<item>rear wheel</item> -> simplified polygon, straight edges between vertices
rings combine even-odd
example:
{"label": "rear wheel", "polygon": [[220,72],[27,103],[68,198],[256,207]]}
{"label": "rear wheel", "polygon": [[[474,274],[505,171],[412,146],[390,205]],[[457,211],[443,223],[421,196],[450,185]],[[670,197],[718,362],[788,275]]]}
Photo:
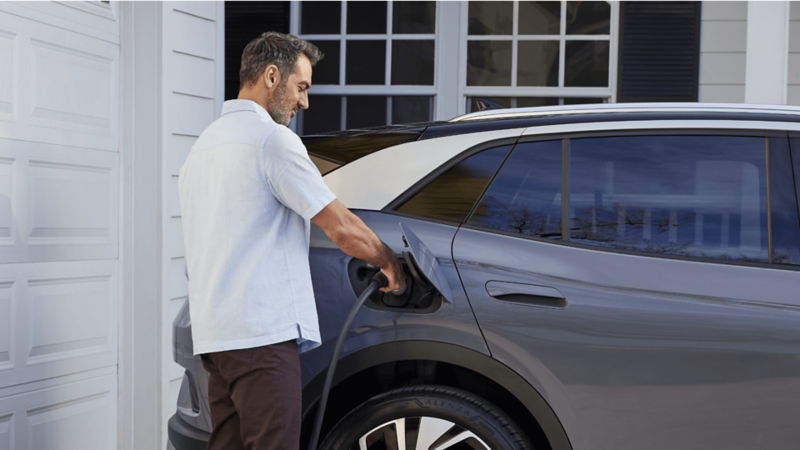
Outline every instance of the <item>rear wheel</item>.
{"label": "rear wheel", "polygon": [[468,392],[448,387],[432,386],[421,386],[393,390],[369,399],[345,416],[329,433],[321,448],[327,450],[530,450],[530,446],[516,424],[504,413],[487,401]]}

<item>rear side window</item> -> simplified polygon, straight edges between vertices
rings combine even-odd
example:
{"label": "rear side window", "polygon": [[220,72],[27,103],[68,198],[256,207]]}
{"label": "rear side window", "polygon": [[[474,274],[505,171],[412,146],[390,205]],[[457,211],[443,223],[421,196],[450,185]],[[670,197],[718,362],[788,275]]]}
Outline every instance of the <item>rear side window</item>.
{"label": "rear side window", "polygon": [[756,262],[768,262],[768,237],[765,138],[712,136],[642,136],[604,138],[574,139],[570,141],[569,202],[569,240],[597,246],[664,254]]}
{"label": "rear side window", "polygon": [[485,188],[507,156],[512,147],[508,145],[485,150],[475,154],[461,161],[434,179],[398,208],[398,212],[426,217],[434,219],[456,222],[462,222],[467,216]]}
{"label": "rear side window", "polygon": [[544,142],[522,143],[518,145],[488,190],[468,222],[471,225],[527,235],[557,239],[561,239],[561,190],[562,140]]}
{"label": "rear side window", "polygon": [[547,239],[569,241],[597,247],[650,253],[746,262],[770,262],[778,264],[797,264],[800,260],[800,228],[795,187],[792,170],[800,169],[800,138],[792,141],[794,152],[791,158],[786,138],[722,136],[632,136],[569,139],[518,144],[480,201],[467,223],[474,226]]}

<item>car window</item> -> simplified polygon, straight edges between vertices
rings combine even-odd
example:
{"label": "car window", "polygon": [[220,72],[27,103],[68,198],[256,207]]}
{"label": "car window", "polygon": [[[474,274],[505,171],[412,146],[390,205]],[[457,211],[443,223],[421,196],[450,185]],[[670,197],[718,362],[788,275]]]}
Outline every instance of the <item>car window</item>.
{"label": "car window", "polygon": [[770,177],[770,191],[773,244],[772,257],[772,263],[800,265],[800,222],[798,215],[795,180],[793,176],[792,163],[794,159],[795,177],[797,173],[797,168],[800,163],[800,140],[794,138],[792,148],[794,152],[791,156],[786,138],[769,138]]}
{"label": "car window", "polygon": [[471,225],[534,236],[561,239],[561,166],[562,140],[555,141],[519,143],[467,222]]}
{"label": "car window", "polygon": [[508,145],[489,149],[475,154],[465,159],[452,167],[433,180],[397,209],[400,212],[436,219],[457,222],[462,222],[472,209],[475,203],[510,151],[513,146]]}
{"label": "car window", "polygon": [[754,137],[704,136],[638,136],[622,137],[573,139],[570,143],[569,208],[570,241],[604,247],[662,254],[756,262],[768,262],[768,238],[766,176],[766,139]]}

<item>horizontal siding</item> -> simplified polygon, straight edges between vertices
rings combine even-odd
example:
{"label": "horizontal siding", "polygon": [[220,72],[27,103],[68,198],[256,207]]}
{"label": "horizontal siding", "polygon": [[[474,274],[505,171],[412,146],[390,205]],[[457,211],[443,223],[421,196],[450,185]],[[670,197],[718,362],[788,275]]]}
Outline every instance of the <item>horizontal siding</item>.
{"label": "horizontal siding", "polygon": [[790,19],[789,42],[788,71],[787,104],[791,105],[800,106],[800,2],[795,1],[790,3]]}
{"label": "horizontal siding", "polygon": [[699,102],[719,103],[744,102],[747,2],[725,1],[707,1],[702,4],[701,36],[700,45],[700,69]]}

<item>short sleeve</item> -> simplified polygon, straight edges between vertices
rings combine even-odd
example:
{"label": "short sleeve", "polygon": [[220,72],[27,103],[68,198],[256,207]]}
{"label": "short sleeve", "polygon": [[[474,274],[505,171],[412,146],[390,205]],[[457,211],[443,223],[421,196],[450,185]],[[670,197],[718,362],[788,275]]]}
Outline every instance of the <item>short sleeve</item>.
{"label": "short sleeve", "polygon": [[310,159],[306,149],[299,137],[287,128],[280,127],[272,133],[265,143],[264,148],[264,168],[267,181],[274,196],[284,205],[308,220],[315,216],[326,206],[336,198],[324,182],[319,171]]}

